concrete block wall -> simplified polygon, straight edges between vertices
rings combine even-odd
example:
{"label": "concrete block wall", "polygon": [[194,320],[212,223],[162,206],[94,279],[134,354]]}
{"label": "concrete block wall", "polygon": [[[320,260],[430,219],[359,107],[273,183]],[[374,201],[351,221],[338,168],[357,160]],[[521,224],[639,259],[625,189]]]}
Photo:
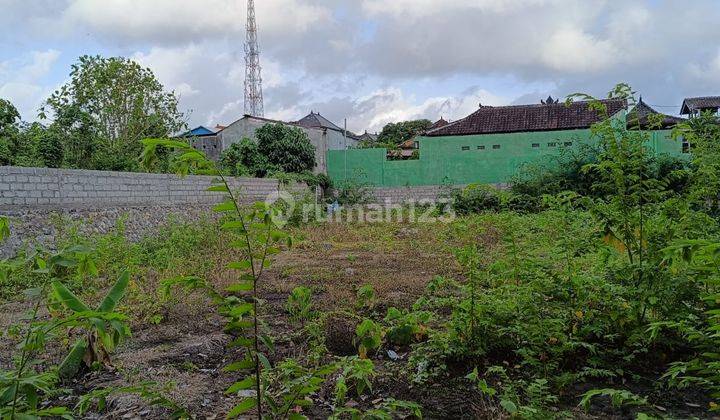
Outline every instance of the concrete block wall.
{"label": "concrete block wall", "polygon": [[[373,189],[375,202],[379,204],[389,204],[393,205],[406,203],[409,201],[414,201],[417,203],[424,201],[435,201],[442,198],[449,198],[452,190],[464,188],[465,185],[449,186],[428,185],[430,186],[387,187],[377,187]],[[492,184],[495,188],[502,189],[507,189],[511,186],[508,184]]]}
{"label": "concrete block wall", "polygon": [[[155,174],[43,168],[27,168],[2,166],[0,170],[0,211],[24,208],[103,208],[123,206],[165,206],[195,204],[214,204],[223,198],[222,193],[205,191],[213,178],[209,176],[191,176],[183,177],[167,174]],[[239,178],[231,178],[230,183],[233,189],[240,189],[239,200],[246,203],[264,199],[271,193],[277,190],[277,180],[271,179]]]}
{"label": "concrete block wall", "polygon": [[412,200],[418,202],[430,200],[434,201],[449,193],[449,188],[438,186],[416,186],[412,187],[382,187],[374,189],[374,194],[375,202],[379,204],[402,204]]}
{"label": "concrete block wall", "polygon": [[[157,233],[169,220],[192,221],[212,216],[211,206],[225,198],[223,193],[206,191],[214,177],[207,176],[194,176],[180,177],[175,175],[36,168],[6,167],[0,167],[0,214],[10,218],[11,235],[0,247],[0,258],[14,255],[23,248],[38,244],[52,249],[63,226],[69,224],[77,224],[82,234],[106,233],[114,229],[119,220],[124,220],[125,234],[132,242]],[[264,200],[278,190],[278,182],[274,179],[230,178],[229,182],[233,191],[240,190],[237,199],[242,203],[250,203]],[[291,191],[304,190],[304,185],[290,187]]]}

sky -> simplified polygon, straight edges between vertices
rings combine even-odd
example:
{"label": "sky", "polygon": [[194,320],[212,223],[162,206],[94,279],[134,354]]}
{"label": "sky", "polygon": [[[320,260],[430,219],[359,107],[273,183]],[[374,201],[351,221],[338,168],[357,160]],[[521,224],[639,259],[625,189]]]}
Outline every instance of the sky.
{"label": "sky", "polygon": [[[628,82],[648,104],[663,112],[676,115],[684,97],[720,94],[720,0],[255,0],[266,117],[291,121],[314,111],[358,133],[380,131],[386,123],[419,118],[456,120],[473,112],[478,106],[538,103],[549,95],[562,98],[577,91],[603,97],[618,82]],[[34,121],[44,100],[67,80],[71,65],[82,55],[125,56],[151,69],[168,90],[175,90],[189,126],[229,124],[243,115],[244,48],[246,12],[246,0],[0,0],[0,97],[13,101],[25,121]]]}

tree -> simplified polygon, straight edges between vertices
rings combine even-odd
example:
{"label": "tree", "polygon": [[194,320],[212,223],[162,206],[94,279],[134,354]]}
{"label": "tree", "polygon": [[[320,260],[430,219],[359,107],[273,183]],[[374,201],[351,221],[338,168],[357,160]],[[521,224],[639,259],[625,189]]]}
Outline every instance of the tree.
{"label": "tree", "polygon": [[276,165],[280,170],[290,173],[300,173],[313,170],[316,164],[315,157],[315,148],[311,143],[307,135],[302,129],[279,123],[274,124],[267,124],[256,130],[257,143],[259,152],[266,157],[270,165]]}
{"label": "tree", "polygon": [[7,129],[15,126],[20,119],[20,115],[15,106],[8,100],[0,98],[0,136]]}
{"label": "tree", "polygon": [[0,98],[0,165],[8,165],[12,164],[13,156],[13,137],[15,133],[15,126],[16,122],[19,118],[19,114],[17,110],[10,101]]}
{"label": "tree", "polygon": [[378,136],[377,142],[383,144],[397,146],[403,142],[411,139],[426,130],[432,125],[431,121],[424,119],[394,123],[390,123],[384,126],[381,132]]}
{"label": "tree", "polygon": [[708,213],[716,216],[720,215],[720,118],[712,113],[706,112],[687,121],[677,125],[673,131],[673,136],[676,141],[684,141],[688,146],[695,171],[691,174],[690,199]]}
{"label": "tree", "polygon": [[53,126],[63,135],[64,147],[67,152],[68,167],[93,167],[98,169],[137,170],[136,158],[142,150],[140,139],[148,137],[166,137],[184,128],[183,114],[178,111],[178,100],[173,92],[166,92],[150,69],[142,67],[134,61],[120,57],[106,58],[98,56],[82,56],[72,67],[69,81],[50,96],[40,114],[40,118],[47,118],[50,113],[55,119]]}
{"label": "tree", "polygon": [[53,129],[49,129],[44,131],[40,134],[37,146],[37,153],[44,166],[52,168],[57,168],[62,165],[64,153],[63,146],[61,138],[62,134]]}
{"label": "tree", "polygon": [[0,99],[0,165],[35,166],[39,164],[36,151],[37,129],[36,124],[28,125],[21,122],[19,113],[13,104],[9,101],[4,99]]}
{"label": "tree", "polygon": [[233,176],[244,176],[248,175],[256,177],[264,177],[268,171],[268,162],[267,157],[260,153],[259,149],[257,144],[248,138],[244,138],[238,143],[234,143],[227,149],[222,154],[220,158],[220,165],[223,172]]}

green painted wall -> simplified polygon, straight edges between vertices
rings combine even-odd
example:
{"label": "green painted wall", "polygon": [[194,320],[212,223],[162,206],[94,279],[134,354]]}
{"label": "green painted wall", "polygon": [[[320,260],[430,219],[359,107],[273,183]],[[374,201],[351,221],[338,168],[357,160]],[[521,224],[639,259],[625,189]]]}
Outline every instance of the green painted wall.
{"label": "green painted wall", "polygon": [[[507,183],[522,164],[545,159],[557,154],[562,147],[577,147],[582,143],[594,141],[589,130],[567,130],[563,131],[534,132],[418,138],[420,159],[395,161],[386,159],[386,149],[328,150],[328,174],[334,182],[341,182],[347,178],[377,186],[405,186],[478,183]],[[670,130],[651,132],[648,146],[657,154],[681,155],[681,143],[670,138]]]}

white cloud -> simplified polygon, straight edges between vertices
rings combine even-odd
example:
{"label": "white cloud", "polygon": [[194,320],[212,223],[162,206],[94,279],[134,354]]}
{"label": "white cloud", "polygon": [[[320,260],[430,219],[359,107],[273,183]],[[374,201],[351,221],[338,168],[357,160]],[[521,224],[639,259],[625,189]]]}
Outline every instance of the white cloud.
{"label": "white cloud", "polygon": [[[245,2],[236,0],[103,0],[102,4],[98,4],[97,0],[72,0],[60,18],[67,30],[73,30],[77,26],[85,28],[94,34],[116,40],[152,41],[166,43],[176,43],[186,41],[198,41],[209,38],[237,37],[239,46],[244,40],[246,16]],[[299,0],[263,0],[256,3],[256,14],[263,34],[280,33],[287,34],[305,32],[308,28],[332,17],[329,9],[309,4]]]}
{"label": "white cloud", "polygon": [[426,118],[435,121],[441,117],[451,120],[456,120],[462,118],[475,111],[480,103],[487,105],[503,105],[509,102],[506,98],[501,97],[485,90],[477,88],[462,95],[441,97],[432,97],[418,102],[412,95],[408,95],[398,88],[379,89],[368,96],[359,98],[355,105],[356,111],[348,121],[356,129],[364,127],[370,131],[380,131],[386,123]]}
{"label": "white cloud", "polygon": [[431,16],[437,13],[439,7],[444,11],[469,10],[476,10],[489,13],[500,14],[507,13],[532,6],[558,2],[555,0],[445,0],[440,4],[435,0],[363,0],[362,3],[363,10],[370,15],[384,15],[389,14],[404,18],[414,18],[427,16]]}
{"label": "white cloud", "polygon": [[48,74],[60,55],[60,51],[52,50],[42,51],[33,51],[15,59],[0,62],[0,96],[9,100],[14,104],[24,119],[29,120],[34,120],[38,109],[48,94],[52,91],[52,87],[44,83],[44,79]]}
{"label": "white cloud", "polygon": [[556,70],[567,72],[595,72],[603,70],[616,64],[619,57],[619,51],[611,41],[598,39],[575,28],[565,28],[554,32],[547,41],[541,53],[541,61]]}
{"label": "white cloud", "polygon": [[[687,75],[694,79],[698,80],[702,82],[716,85],[720,84],[720,48],[719,48],[716,55],[707,63],[699,63],[695,62],[689,63],[686,67]],[[714,94],[719,93],[716,91],[710,93]]]}
{"label": "white cloud", "polygon": [[[155,47],[146,52],[137,52],[132,55],[132,59],[152,70],[163,85],[169,90],[173,90],[179,96],[181,108],[190,111],[189,120],[192,125],[199,124],[207,125],[228,124],[243,115],[243,109],[245,66],[244,58],[241,54],[227,52],[233,45],[205,42],[201,44],[193,44],[177,47]],[[285,82],[294,73],[284,71],[278,63],[268,58],[262,58],[263,88],[269,91]]]}
{"label": "white cloud", "polygon": [[[347,117],[352,130],[376,129],[390,120],[420,117],[457,119],[475,110],[478,103],[536,102],[542,97],[580,91],[601,95],[617,82],[626,81],[657,103],[679,103],[683,95],[716,94],[720,78],[720,52],[707,40],[720,39],[720,8],[715,0],[681,2],[582,0],[256,0],[266,115],[287,120],[297,119],[313,109],[322,111],[338,123]],[[56,70],[50,77],[43,76],[57,59],[55,50],[24,53],[39,43],[76,54],[128,55],[152,69],[164,85],[180,95],[182,108],[191,110],[192,124],[228,123],[241,116],[243,105],[245,0],[107,0],[98,5],[97,0],[0,0],[9,12],[0,17],[0,43],[4,56],[18,57],[0,64],[0,90],[20,102],[48,94],[45,85],[61,83],[69,69]],[[26,115],[35,105],[23,105]],[[483,86],[463,93],[470,86]]]}

